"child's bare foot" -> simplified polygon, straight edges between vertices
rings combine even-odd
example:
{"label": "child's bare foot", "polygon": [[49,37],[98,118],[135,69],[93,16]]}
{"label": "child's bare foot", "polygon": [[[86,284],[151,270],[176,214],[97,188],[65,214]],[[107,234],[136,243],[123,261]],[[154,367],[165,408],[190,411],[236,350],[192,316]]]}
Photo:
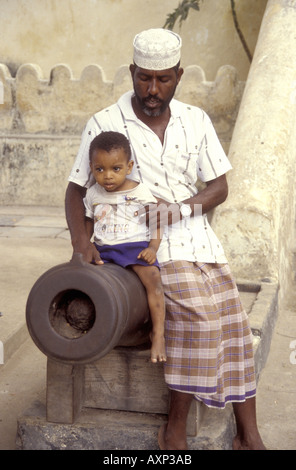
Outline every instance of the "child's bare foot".
{"label": "child's bare foot", "polygon": [[152,342],[151,349],[151,362],[155,363],[158,362],[166,362],[166,361],[165,340],[163,335],[160,335],[152,332],[150,336],[151,342]]}

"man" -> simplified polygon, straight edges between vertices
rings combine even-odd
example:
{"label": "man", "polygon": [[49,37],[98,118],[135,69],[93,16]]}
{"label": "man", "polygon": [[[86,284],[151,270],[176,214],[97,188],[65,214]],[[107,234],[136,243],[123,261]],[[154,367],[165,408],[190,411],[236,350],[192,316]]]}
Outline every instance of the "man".
{"label": "man", "polygon": [[[208,406],[223,408],[228,401],[232,402],[237,425],[237,434],[233,442],[233,449],[264,449],[256,424],[255,398],[256,390],[252,346],[252,337],[246,315],[242,308],[221,244],[208,223],[206,214],[226,199],[228,192],[226,174],[231,166],[220,144],[208,116],[198,108],[181,103],[174,99],[174,93],[183,73],[180,63],[181,38],[173,32],[160,29],[152,29],[138,34],[134,41],[134,62],[130,67],[134,90],[123,95],[117,103],[93,116],[86,126],[78,155],[70,176],[66,196],[66,213],[74,251],[82,253],[88,262],[99,263],[99,256],[85,232],[83,198],[87,188],[92,184],[88,160],[88,151],[91,140],[100,132],[114,130],[124,133],[131,142],[135,170],[131,177],[146,184],[161,204],[179,205],[182,225],[173,220],[165,227],[163,239],[158,251],[162,280],[166,297],[166,327],[167,361],[165,367],[165,379],[171,391],[170,407],[167,424],[160,429],[158,439],[160,448],[170,450],[187,449],[186,422],[189,408],[193,398],[203,401]],[[207,184],[204,190],[198,192],[195,184],[198,178]],[[156,215],[151,211],[149,219]]]}

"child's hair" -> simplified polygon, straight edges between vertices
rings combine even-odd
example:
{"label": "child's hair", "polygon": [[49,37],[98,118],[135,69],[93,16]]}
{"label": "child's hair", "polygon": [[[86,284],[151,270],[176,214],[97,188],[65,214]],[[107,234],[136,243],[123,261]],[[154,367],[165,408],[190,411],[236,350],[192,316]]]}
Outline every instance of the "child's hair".
{"label": "child's hair", "polygon": [[128,161],[131,159],[131,150],[129,142],[127,138],[122,133],[111,131],[105,131],[100,134],[94,138],[90,145],[89,152],[89,158],[91,162],[93,151],[96,150],[105,150],[107,153],[115,149],[123,149],[127,157]]}

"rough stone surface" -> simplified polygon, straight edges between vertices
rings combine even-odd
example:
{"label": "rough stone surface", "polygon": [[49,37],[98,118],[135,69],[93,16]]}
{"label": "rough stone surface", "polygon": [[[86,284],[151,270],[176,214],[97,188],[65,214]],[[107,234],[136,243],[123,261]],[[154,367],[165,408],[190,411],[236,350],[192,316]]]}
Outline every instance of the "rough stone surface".
{"label": "rough stone surface", "polygon": [[[30,410],[18,420],[17,439],[17,449],[22,450],[158,450],[157,434],[160,427],[166,420],[162,415],[155,415],[140,413],[129,413],[118,411],[108,411],[91,409],[83,410],[79,419],[74,425],[53,424],[46,421],[45,416],[45,408],[42,403],[38,402],[33,404]],[[224,450],[231,449],[235,428],[231,408],[223,412],[208,409],[205,416],[201,433],[196,437],[191,437],[187,440],[191,450]]]}
{"label": "rough stone surface", "polygon": [[215,230],[227,253],[233,271],[237,277],[243,277],[246,271],[252,279],[273,278],[276,282],[279,278],[284,289],[280,290],[279,297],[284,297],[291,284],[291,272],[294,267],[293,250],[294,250],[295,190],[296,109],[295,88],[296,36],[296,3],[284,0],[269,0],[267,5],[250,71],[244,92],[229,151],[229,157],[234,169],[228,174],[229,194],[227,201],[216,210],[212,222]]}

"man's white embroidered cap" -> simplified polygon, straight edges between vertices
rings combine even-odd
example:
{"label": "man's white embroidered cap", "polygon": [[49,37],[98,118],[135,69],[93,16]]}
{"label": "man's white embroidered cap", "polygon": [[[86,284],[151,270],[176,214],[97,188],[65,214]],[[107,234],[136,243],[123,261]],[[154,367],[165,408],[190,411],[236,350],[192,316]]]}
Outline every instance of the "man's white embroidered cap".
{"label": "man's white embroidered cap", "polygon": [[159,28],[155,29],[150,29],[142,32],[135,36],[133,45],[134,47],[134,63],[139,67],[150,70],[165,70],[174,67],[180,61],[182,41],[180,36],[172,31]]}

